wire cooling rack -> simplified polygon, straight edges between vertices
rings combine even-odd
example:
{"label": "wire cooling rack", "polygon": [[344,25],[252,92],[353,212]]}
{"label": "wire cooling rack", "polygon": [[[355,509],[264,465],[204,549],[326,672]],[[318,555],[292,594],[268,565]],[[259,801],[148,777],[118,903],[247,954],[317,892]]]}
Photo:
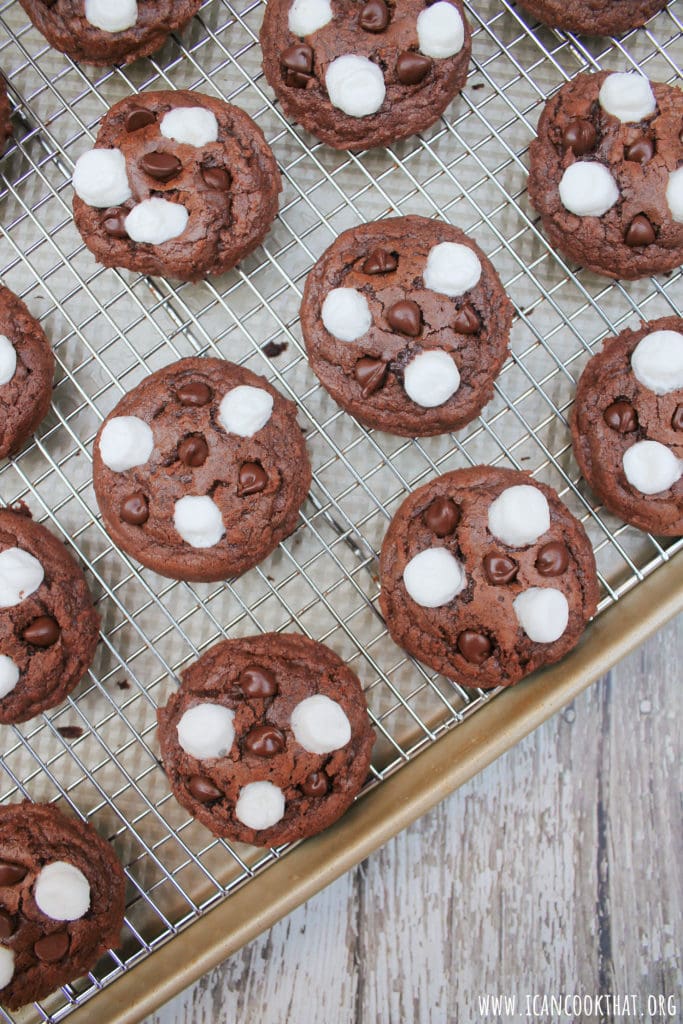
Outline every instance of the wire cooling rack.
{"label": "wire cooling rack", "polygon": [[[451,684],[403,655],[389,639],[378,609],[377,555],[388,521],[408,492],[440,472],[478,462],[524,468],[554,486],[586,527],[596,550],[604,609],[670,557],[682,542],[658,540],[625,526],[604,510],[581,482],[570,450],[567,416],[580,370],[604,337],[644,318],[680,312],[681,272],[622,286],[575,269],[550,249],[526,200],[526,151],[545,98],[580,70],[641,68],[653,80],[673,81],[681,58],[681,7],[674,2],[647,26],[619,41],[578,39],[540,27],[509,3],[488,0],[466,5],[474,31],[473,63],[464,94],[424,136],[355,156],[327,149],[283,117],[261,75],[258,37],[264,4],[208,0],[180,39],[172,39],[157,56],[121,70],[79,67],[49,48],[14,0],[0,2],[0,57],[14,109],[15,139],[2,163],[0,262],[4,283],[25,300],[53,343],[58,367],[52,410],[29,446],[0,469],[0,494],[5,503],[25,499],[36,517],[77,549],[103,617],[102,640],[92,671],[65,705],[20,727],[1,729],[0,799],[60,800],[112,839],[130,883],[122,947],[102,960],[95,972],[14,1019],[59,1021],[211,907],[267,870],[285,850],[259,851],[214,839],[174,802],[158,760],[154,713],[175,688],[179,671],[219,638],[270,630],[299,630],[333,646],[362,678],[378,735],[370,789],[495,697]],[[314,482],[295,533],[258,567],[232,583],[193,585],[169,581],[139,567],[112,546],[100,522],[91,485],[91,445],[100,422],[121,396],[149,372],[179,357],[197,353],[224,356],[265,375],[298,404],[314,467]],[[441,217],[472,233],[494,262],[515,305],[512,351],[484,415],[458,434],[412,441],[366,430],[340,411],[308,370],[296,317],[304,281],[310,266],[339,232],[362,221],[408,212]],[[282,210],[264,245],[237,270],[205,283],[181,286],[97,267],[72,224],[70,176],[75,159],[92,144],[98,120],[114,101],[144,88],[192,88],[221,96],[247,110],[262,127],[283,172]]]}

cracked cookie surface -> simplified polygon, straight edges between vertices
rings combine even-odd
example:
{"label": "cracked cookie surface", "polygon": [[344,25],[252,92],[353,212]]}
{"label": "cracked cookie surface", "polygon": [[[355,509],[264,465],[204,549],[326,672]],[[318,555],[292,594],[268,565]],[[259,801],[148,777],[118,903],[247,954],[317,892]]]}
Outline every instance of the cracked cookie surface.
{"label": "cracked cookie surface", "polygon": [[651,17],[666,6],[667,0],[521,0],[521,6],[548,26],[574,32],[595,35],[605,35],[620,34],[641,26]]}
{"label": "cracked cookie surface", "polygon": [[51,347],[40,325],[21,300],[8,289],[0,286],[0,411],[0,459],[14,454],[33,433],[47,414],[51,401],[54,370],[54,358]]}

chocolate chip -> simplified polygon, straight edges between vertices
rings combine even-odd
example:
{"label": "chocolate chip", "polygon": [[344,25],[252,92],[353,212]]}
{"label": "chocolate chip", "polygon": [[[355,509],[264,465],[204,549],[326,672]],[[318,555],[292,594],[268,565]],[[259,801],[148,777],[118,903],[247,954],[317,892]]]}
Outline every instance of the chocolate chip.
{"label": "chocolate chip", "polygon": [[470,630],[465,630],[458,635],[457,643],[457,647],[460,653],[466,661],[478,665],[487,660],[491,653],[492,647],[491,642],[487,636],[481,633]]}
{"label": "chocolate chip", "polygon": [[27,869],[19,864],[1,861],[0,864],[0,886],[4,887],[16,885],[23,880],[27,873]]}
{"label": "chocolate chip", "polygon": [[16,928],[16,924],[13,918],[9,912],[2,908],[0,908],[0,940],[7,940],[13,935]]}
{"label": "chocolate chip", "polygon": [[655,152],[655,147],[653,141],[647,137],[643,137],[625,148],[624,157],[628,161],[643,163],[651,160]]}
{"label": "chocolate chip", "polygon": [[248,752],[263,758],[271,758],[282,752],[285,748],[285,737],[281,730],[266,724],[252,728],[245,738],[245,747]]}
{"label": "chocolate chip", "polygon": [[384,0],[367,0],[362,9],[360,14],[359,21],[360,27],[367,31],[374,33],[381,33],[387,28],[390,18],[388,8]]}
{"label": "chocolate chip", "polygon": [[648,218],[642,214],[638,214],[631,222],[625,234],[625,241],[628,246],[635,247],[650,245],[655,241],[656,236],[654,228]]}
{"label": "chocolate chip", "polygon": [[593,125],[588,121],[581,119],[573,119],[565,128],[563,134],[563,142],[566,148],[570,148],[578,157],[592,151],[595,147],[597,140],[597,133]]}
{"label": "chocolate chip", "polygon": [[211,400],[212,394],[211,390],[208,385],[202,382],[192,382],[183,385],[176,390],[176,394],[179,401],[182,405],[196,407],[204,406]]}
{"label": "chocolate chip", "polygon": [[125,125],[127,133],[134,132],[156,122],[156,117],[154,113],[147,109],[140,107],[136,107],[131,110],[126,120]]}
{"label": "chocolate chip", "polygon": [[188,788],[192,796],[201,803],[208,803],[220,799],[223,795],[222,791],[214,785],[212,781],[206,777],[199,775],[192,775],[188,782]]}
{"label": "chocolate chip", "polygon": [[423,80],[429,72],[432,66],[432,60],[428,57],[421,54],[409,51],[405,51],[399,55],[396,65],[396,71],[397,77],[400,83],[406,85],[413,85],[417,84]]}
{"label": "chocolate chip", "polygon": [[638,426],[638,421],[637,414],[633,406],[626,400],[613,403],[604,410],[603,417],[605,423],[612,429],[621,433],[628,433],[636,430]]}
{"label": "chocolate chip", "polygon": [[148,502],[146,497],[143,492],[135,492],[123,500],[120,507],[120,517],[126,524],[139,526],[142,525],[148,520],[149,514]]}
{"label": "chocolate chip", "polygon": [[179,174],[182,169],[182,165],[180,160],[172,154],[158,151],[154,151],[144,155],[139,162],[141,169],[152,178],[164,182],[168,181]]}
{"label": "chocolate chip", "polygon": [[269,358],[275,358],[288,349],[288,342],[280,342],[270,341],[262,346],[261,351]]}
{"label": "chocolate chip", "polygon": [[314,77],[309,74],[287,70],[285,73],[285,84],[291,88],[304,89],[308,88],[310,83],[314,81]]}
{"label": "chocolate chip", "polygon": [[225,191],[229,190],[231,183],[231,177],[228,171],[222,168],[216,167],[208,167],[202,166],[200,169],[201,176],[204,183],[208,188],[218,191]]}
{"label": "chocolate chip", "polygon": [[479,330],[481,325],[479,317],[472,307],[467,303],[455,315],[452,325],[454,330],[458,333],[466,335],[471,335],[476,334]]}
{"label": "chocolate chip", "polygon": [[238,681],[238,685],[244,695],[249,698],[265,698],[275,696],[278,692],[278,686],[274,675],[267,669],[254,663],[244,668],[240,674]]}
{"label": "chocolate chip", "polygon": [[39,616],[26,626],[22,633],[22,639],[27,643],[37,647],[44,648],[50,647],[59,640],[60,632],[60,628],[56,620],[50,616]]}
{"label": "chocolate chip", "polygon": [[68,933],[63,931],[50,934],[42,937],[34,945],[34,952],[37,958],[43,962],[52,963],[62,960],[68,951],[70,945],[70,941]]}
{"label": "chocolate chip", "polygon": [[449,498],[441,496],[434,499],[425,511],[423,517],[426,526],[438,537],[444,537],[454,532],[460,520],[460,508]]}
{"label": "chocolate chip", "polygon": [[194,468],[202,466],[205,462],[209,453],[208,445],[204,437],[197,435],[190,435],[182,440],[178,447],[178,456],[179,460],[189,467]]}
{"label": "chocolate chip", "polygon": [[483,560],[484,570],[489,580],[492,585],[501,585],[511,583],[516,577],[519,570],[518,564],[511,557],[495,552],[486,555]]}
{"label": "chocolate chip", "polygon": [[380,359],[369,357],[363,357],[355,364],[354,375],[361,388],[361,394],[363,398],[367,398],[382,386],[386,377],[388,364]]}
{"label": "chocolate chip", "polygon": [[673,431],[683,431],[683,404],[679,404],[676,408],[673,414],[671,424]]}
{"label": "chocolate chip", "polygon": [[84,731],[82,727],[75,725],[67,725],[63,726],[57,726],[57,732],[66,739],[76,739],[81,737]]}
{"label": "chocolate chip", "polygon": [[313,67],[313,62],[314,54],[311,46],[304,43],[298,43],[289,47],[281,53],[280,59],[282,64],[286,69],[303,74],[311,74]]}
{"label": "chocolate chip", "polygon": [[124,239],[128,237],[125,225],[125,221],[126,215],[125,211],[108,211],[105,215],[102,221],[102,228],[112,237],[120,239]]}
{"label": "chocolate chip", "polygon": [[402,300],[391,306],[386,312],[386,319],[392,330],[411,337],[416,337],[421,331],[421,311],[417,303],[411,300]]}
{"label": "chocolate chip", "polygon": [[320,772],[312,772],[306,778],[301,785],[301,790],[306,796],[313,797],[322,797],[328,792],[328,781],[326,775]]}
{"label": "chocolate chip", "polygon": [[569,553],[565,543],[558,541],[551,541],[540,548],[536,560],[535,566],[540,575],[545,576],[558,576],[565,572],[569,563]]}
{"label": "chocolate chip", "polygon": [[362,266],[363,273],[370,275],[384,274],[395,271],[398,265],[398,257],[393,253],[383,249],[377,248],[369,253]]}
{"label": "chocolate chip", "polygon": [[239,479],[238,494],[241,496],[246,496],[258,493],[264,490],[267,484],[268,479],[265,472],[260,464],[253,462],[249,462],[242,465],[239,472]]}

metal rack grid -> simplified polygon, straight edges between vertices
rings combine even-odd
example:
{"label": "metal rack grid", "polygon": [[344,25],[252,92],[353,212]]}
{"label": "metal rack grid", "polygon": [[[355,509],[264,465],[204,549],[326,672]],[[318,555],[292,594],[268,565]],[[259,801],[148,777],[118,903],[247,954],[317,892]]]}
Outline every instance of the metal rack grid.
{"label": "metal rack grid", "polygon": [[[20,1019],[58,1021],[230,893],[259,875],[287,851],[258,851],[212,838],[173,801],[156,755],[155,710],[175,687],[179,670],[219,638],[267,630],[301,630],[335,648],[362,678],[378,735],[370,789],[494,697],[447,682],[405,656],[390,641],[378,610],[377,554],[389,519],[408,492],[437,473],[481,461],[525,469],[554,486],[586,527],[596,550],[604,609],[675,553],[683,542],[661,541],[625,526],[600,507],[580,479],[571,452],[566,420],[578,374],[603,337],[643,318],[679,312],[681,272],[624,286],[571,267],[549,248],[526,198],[526,151],[545,98],[581,69],[641,67],[652,79],[672,81],[681,58],[680,6],[674,2],[645,28],[618,41],[579,39],[539,27],[504,0],[466,3],[474,32],[473,64],[464,94],[424,136],[354,156],[328,150],[283,117],[261,75],[258,33],[264,4],[207,0],[189,28],[154,57],[124,69],[80,68],[49,48],[14,0],[0,2],[0,57],[14,108],[15,140],[2,162],[0,262],[3,279],[40,319],[55,349],[58,366],[53,408],[32,442],[0,471],[0,494],[5,503],[25,499],[37,517],[74,547],[84,564],[103,619],[102,643],[90,674],[65,705],[22,726],[3,730],[1,799],[61,800],[113,841],[130,883],[122,948],[104,958],[94,973],[20,1015]],[[163,580],[114,549],[101,524],[91,486],[91,447],[98,425],[122,394],[152,370],[178,357],[196,353],[222,355],[265,375],[298,404],[314,467],[314,482],[295,533],[261,565],[232,583],[192,585]],[[442,217],[473,234],[495,264],[516,308],[511,353],[483,416],[456,435],[410,441],[367,430],[339,410],[308,370],[296,315],[309,267],[340,231],[356,223],[400,212]],[[70,175],[76,157],[92,143],[99,117],[120,97],[145,88],[193,88],[221,96],[247,110],[262,127],[283,171],[282,210],[264,245],[237,270],[212,281],[183,286],[97,267],[72,225]],[[269,342],[287,343],[282,354],[269,360],[262,348]]]}

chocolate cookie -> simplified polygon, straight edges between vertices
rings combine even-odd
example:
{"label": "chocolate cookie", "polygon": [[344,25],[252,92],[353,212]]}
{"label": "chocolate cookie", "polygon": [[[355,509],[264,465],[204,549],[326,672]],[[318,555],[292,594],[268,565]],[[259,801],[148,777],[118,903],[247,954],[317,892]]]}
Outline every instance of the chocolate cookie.
{"label": "chocolate cookie", "polygon": [[55,989],[85,974],[105,951],[118,945],[125,907],[125,880],[122,868],[110,845],[89,826],[74,818],[66,817],[52,805],[26,802],[0,807],[0,1004],[12,1010],[29,1002],[43,999]]}
{"label": "chocolate cookie", "polygon": [[683,93],[679,88],[649,81],[637,73],[582,73],[563,86],[547,103],[539,121],[538,136],[530,146],[529,198],[539,213],[553,246],[592,271],[614,278],[634,279],[674,269],[683,261],[683,142],[681,136]]}
{"label": "chocolate cookie", "polygon": [[51,402],[54,370],[54,357],[49,343],[42,329],[23,302],[7,288],[0,286],[0,459],[15,453],[34,432],[47,413]]}
{"label": "chocolate cookie", "polygon": [[181,688],[158,713],[160,747],[165,770],[176,800],[216,835],[260,846],[275,846],[314,834],[328,827],[344,813],[366,780],[375,736],[368,717],[366,701],[358,678],[333,651],[320,643],[296,634],[268,634],[219,642],[183,673]]}
{"label": "chocolate cookie", "polygon": [[603,349],[588,362],[579,380],[571,422],[574,452],[583,475],[608,509],[629,523],[658,535],[677,536],[683,533],[683,319],[676,317],[666,317],[643,324],[636,330],[627,329],[605,342]]}
{"label": "chocolate cookie", "polygon": [[301,324],[311,367],[334,399],[363,423],[391,433],[408,436],[434,435],[459,428],[473,419],[493,395],[493,383],[507,355],[509,335],[513,311],[495,269],[472,239],[450,224],[409,215],[362,225],[340,235],[311,270],[307,279],[301,309]]}
{"label": "chocolate cookie", "polygon": [[0,508],[0,723],[8,724],[26,721],[40,712],[60,704],[76,686],[91,665],[98,641],[100,619],[93,607],[91,596],[83,573],[61,542],[42,526],[32,521],[29,513]]}
{"label": "chocolate cookie", "polygon": [[0,155],[4,153],[8,140],[13,135],[13,126],[11,120],[11,108],[7,94],[5,80],[0,72]]}
{"label": "chocolate cookie", "polygon": [[115,543],[133,557],[166,577],[198,581],[214,581],[241,574],[264,559],[293,530],[311,482],[311,469],[302,433],[296,421],[297,409],[262,377],[226,361],[210,358],[186,358],[157,371],[123,397],[101,426],[94,445],[94,488],[105,525]]}
{"label": "chocolate cookie", "polygon": [[191,91],[145,92],[116,103],[102,120],[94,149],[83,154],[77,161],[73,174],[75,223],[86,244],[102,265],[193,281],[227,271],[255,249],[265,237],[277,212],[281,180],[275,159],[260,129],[244,111],[215,98]]}
{"label": "chocolate cookie", "polygon": [[97,65],[126,64],[155,52],[164,44],[170,34],[183,28],[199,9],[202,0],[116,0],[112,3],[107,0],[20,0],[22,6],[35,26],[45,37],[52,47],[79,62]]}
{"label": "chocolate cookie", "polygon": [[479,466],[447,473],[414,491],[403,503],[391,522],[382,547],[380,565],[382,611],[393,640],[421,661],[466,686],[486,688],[511,685],[539,667],[559,660],[575,646],[597,605],[598,589],[594,556],[584,530],[551,488],[518,471]]}
{"label": "chocolate cookie", "polygon": [[520,5],[548,26],[574,32],[595,35],[612,35],[621,34],[641,26],[656,13],[664,8],[669,0],[520,0]]}
{"label": "chocolate cookie", "polygon": [[419,132],[434,123],[465,84],[471,49],[470,29],[460,0],[366,0],[268,0],[261,33],[264,73],[287,115],[333,148],[357,150],[386,144]]}

